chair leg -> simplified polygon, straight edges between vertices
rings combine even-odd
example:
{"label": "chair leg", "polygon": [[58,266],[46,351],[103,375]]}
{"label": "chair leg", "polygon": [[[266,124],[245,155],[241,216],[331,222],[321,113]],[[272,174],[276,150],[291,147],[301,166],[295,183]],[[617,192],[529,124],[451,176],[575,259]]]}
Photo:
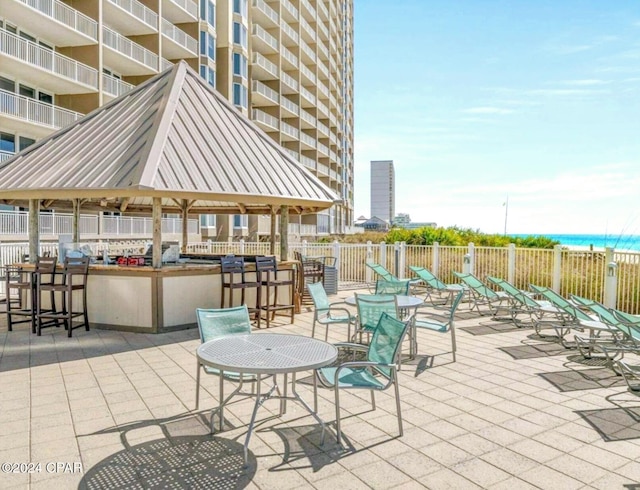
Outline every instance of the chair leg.
{"label": "chair leg", "polygon": [[374,390],[371,390],[370,392],[371,396],[371,400],[372,410],[376,410],[375,394]]}
{"label": "chair leg", "polygon": [[394,372],[394,383],[395,393],[397,412],[399,431],[399,435],[403,437],[403,427],[401,411],[401,407],[399,391],[399,386],[397,377],[397,373]]}
{"label": "chair leg", "polygon": [[456,362],[456,343],[455,328],[453,324],[450,327],[451,339],[452,345],[452,349],[453,361]]}
{"label": "chair leg", "polygon": [[335,402],[336,420],[336,424],[337,444],[341,447],[341,434],[340,415],[340,411],[339,392],[338,383],[336,383],[335,388]]}
{"label": "chair leg", "polygon": [[200,384],[201,366],[199,360],[197,360],[197,364],[196,385],[196,389],[195,406],[195,410],[198,410],[199,406],[199,398]]}
{"label": "chair leg", "polygon": [[314,338],[315,334],[316,320],[315,315],[314,313],[314,318],[312,324],[312,338]]}

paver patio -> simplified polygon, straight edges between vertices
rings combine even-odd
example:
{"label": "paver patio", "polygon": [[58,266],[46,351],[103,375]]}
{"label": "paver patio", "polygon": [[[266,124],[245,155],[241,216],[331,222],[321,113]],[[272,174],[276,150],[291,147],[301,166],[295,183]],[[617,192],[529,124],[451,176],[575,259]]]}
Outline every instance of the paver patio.
{"label": "paver patio", "polygon": [[[344,451],[336,446],[332,428],[321,447],[320,430],[297,404],[289,404],[286,416],[276,418],[278,402],[268,400],[259,413],[257,429],[251,442],[249,467],[243,470],[242,445],[253,402],[244,398],[226,410],[228,431],[211,436],[207,426],[210,409],[217,405],[218,378],[204,375],[199,411],[194,411],[197,329],[157,335],[133,334],[102,330],[76,331],[70,340],[62,330],[49,329],[38,338],[23,327],[8,333],[3,313],[0,320],[0,462],[41,464],[31,473],[0,473],[0,488],[223,488],[458,488],[640,489],[640,397],[628,392],[625,383],[595,361],[585,362],[574,351],[559,351],[553,343],[534,337],[532,329],[494,328],[500,323],[468,312],[463,304],[458,315],[458,362],[451,363],[449,336],[419,331],[419,358],[403,364],[400,379],[405,435],[398,439],[393,391],[377,394],[377,411],[371,412],[368,392],[347,392],[342,397],[344,433],[348,443]],[[297,316],[294,326],[280,321],[269,331],[310,335],[312,314],[308,312]],[[334,421],[333,392],[321,389],[319,415],[326,421]],[[345,341],[346,330],[339,326],[330,331],[330,341]],[[300,392],[310,402],[312,388],[301,380]]]}

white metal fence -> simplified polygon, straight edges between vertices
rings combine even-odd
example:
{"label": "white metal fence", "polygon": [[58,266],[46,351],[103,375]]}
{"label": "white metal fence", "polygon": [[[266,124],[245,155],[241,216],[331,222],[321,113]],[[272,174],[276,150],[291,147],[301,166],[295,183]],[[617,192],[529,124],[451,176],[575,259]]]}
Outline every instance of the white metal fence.
{"label": "white metal fence", "polygon": [[[516,248],[513,244],[507,247],[443,246],[415,246],[402,243],[390,244],[372,244],[308,243],[289,243],[290,259],[296,250],[307,256],[326,256],[335,258],[340,289],[359,288],[375,279],[371,270],[364,265],[368,262],[379,263],[401,278],[413,277],[409,267],[413,265],[427,267],[446,283],[458,282],[451,272],[468,270],[483,280],[488,275],[504,278],[519,288],[526,289],[532,284],[551,287],[564,296],[574,294],[603,302],[608,295],[614,294],[616,307],[634,314],[640,313],[640,252],[618,252],[612,249],[597,251],[568,250],[558,246],[554,249]],[[227,254],[268,255],[270,248],[269,242],[205,242],[188,244],[188,253],[223,255]],[[13,244],[0,244],[0,266],[20,261],[28,251],[28,242]],[[140,243],[126,242],[103,244],[99,246],[108,246],[111,254],[128,252],[139,253]],[[41,246],[41,252],[57,253],[57,244],[50,244]],[[280,252],[277,245],[276,256]]]}
{"label": "white metal fence", "polygon": [[[152,237],[153,226],[151,218],[144,217],[87,215],[81,214],[80,219],[79,230],[81,237],[85,235],[111,237]],[[0,211],[0,240],[3,236],[27,236],[29,219],[28,212],[24,211]],[[43,235],[51,235],[72,234],[73,218],[72,214],[54,213],[41,213],[39,219],[39,232]],[[162,218],[162,233],[182,234],[182,218]],[[188,234],[199,234],[199,223],[197,219],[188,219]]]}

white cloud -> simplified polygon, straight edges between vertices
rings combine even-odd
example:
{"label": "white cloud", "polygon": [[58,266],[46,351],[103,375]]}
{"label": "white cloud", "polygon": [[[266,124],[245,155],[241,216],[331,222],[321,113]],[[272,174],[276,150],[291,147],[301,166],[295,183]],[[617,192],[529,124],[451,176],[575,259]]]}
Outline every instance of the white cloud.
{"label": "white cloud", "polygon": [[612,82],[608,80],[594,79],[579,79],[577,80],[567,80],[556,82],[549,82],[552,83],[557,83],[562,85],[579,86],[593,86],[606,85]]}

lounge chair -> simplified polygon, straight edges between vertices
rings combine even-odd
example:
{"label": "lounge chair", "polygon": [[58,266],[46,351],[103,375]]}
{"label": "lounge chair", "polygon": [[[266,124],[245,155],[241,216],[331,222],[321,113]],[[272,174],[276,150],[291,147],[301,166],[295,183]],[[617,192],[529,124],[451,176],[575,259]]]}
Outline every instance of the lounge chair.
{"label": "lounge chair", "polygon": [[393,385],[395,389],[395,398],[399,431],[401,437],[403,433],[401,406],[397,376],[399,352],[402,341],[410,327],[410,320],[402,321],[395,319],[384,312],[380,317],[375,328],[370,344],[366,346],[350,343],[334,344],[339,348],[357,351],[366,352],[366,360],[345,362],[338,366],[321,368],[316,371],[317,378],[323,386],[334,389],[335,397],[336,423],[337,443],[341,445],[340,389],[363,389],[371,391],[371,403],[375,411],[375,391],[384,391]]}
{"label": "lounge chair", "polygon": [[430,302],[434,306],[442,306],[453,300],[454,296],[460,291],[467,292],[468,288],[460,284],[445,284],[429,270],[423,267],[409,266],[409,269],[414,272],[423,283],[426,291],[425,300]]}
{"label": "lounge chair", "polygon": [[[529,315],[531,323],[538,334],[545,324],[552,324],[562,320],[562,315],[564,311],[555,306],[550,302],[545,300],[543,301],[534,299],[530,293],[519,289],[507,281],[503,279],[491,276],[487,276],[487,281],[499,287],[509,298],[511,306],[510,314],[515,325],[520,326],[517,320],[517,315],[521,313],[525,313]],[[545,316],[553,315],[553,320],[546,319]]]}
{"label": "lounge chair", "polygon": [[581,340],[591,340],[594,344],[597,340],[606,342],[610,339],[600,338],[602,333],[615,335],[616,329],[600,321],[596,315],[589,315],[577,306],[550,288],[534,285],[530,285],[531,290],[535,293],[543,296],[555,306],[563,311],[562,316],[564,320],[563,324],[554,325],[554,328],[562,345],[566,348],[573,348],[577,346],[568,344],[565,339],[566,335],[573,329],[583,333],[587,329],[590,337]]}
{"label": "lounge chair", "polygon": [[366,266],[373,270],[374,273],[381,279],[389,281],[398,280],[398,278],[380,264],[366,262]]}
{"label": "lounge chair", "polygon": [[454,271],[453,274],[460,279],[470,288],[472,302],[470,305],[470,310],[476,309],[480,315],[484,315],[479,305],[487,305],[492,316],[496,319],[498,318],[498,313],[502,310],[506,311],[511,316],[511,308],[508,295],[502,291],[497,292],[489,288],[485,284],[472,274],[468,273],[460,273]]}
{"label": "lounge chair", "polygon": [[436,317],[432,314],[425,316],[418,310],[415,315],[412,328],[413,332],[411,336],[411,359],[417,355],[418,348],[417,339],[417,330],[420,329],[428,330],[443,334],[450,333],[451,339],[453,361],[456,362],[456,356],[455,319],[455,313],[466,291],[461,289],[456,294],[447,315],[443,318],[442,316]]}
{"label": "lounge chair", "polygon": [[378,279],[376,282],[375,294],[378,295],[382,294],[401,295],[408,295],[410,282],[409,280],[390,280]]}

